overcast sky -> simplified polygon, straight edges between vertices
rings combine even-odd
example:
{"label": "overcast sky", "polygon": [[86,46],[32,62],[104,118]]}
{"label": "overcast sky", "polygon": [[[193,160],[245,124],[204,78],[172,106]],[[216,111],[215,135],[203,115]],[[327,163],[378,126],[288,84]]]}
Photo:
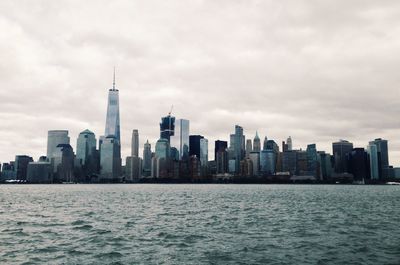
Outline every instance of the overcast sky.
{"label": "overcast sky", "polygon": [[290,135],[295,148],[305,148],[308,143],[316,143],[318,150],[332,152],[331,142],[345,138],[360,147],[365,147],[370,139],[381,137],[389,140],[390,163],[400,167],[400,1],[345,0],[341,1],[307,0],[279,1],[269,0],[151,1],[60,1],[38,1],[1,0],[0,8],[0,162],[13,161],[16,154],[28,154],[36,159],[46,153],[47,130],[68,128],[74,150],[78,133],[87,128],[95,132],[97,138],[104,133],[108,89],[112,86],[113,66],[117,67],[117,87],[120,91],[121,135],[123,161],[130,152],[131,129],[139,129],[141,146],[147,138],[154,145],[159,136],[159,118],[167,114],[172,104],[174,117],[190,119],[191,134],[201,134],[209,139],[209,151],[211,160],[215,139],[229,140],[235,124],[243,125],[245,136],[253,138],[257,129],[262,139],[266,135],[280,144]]}

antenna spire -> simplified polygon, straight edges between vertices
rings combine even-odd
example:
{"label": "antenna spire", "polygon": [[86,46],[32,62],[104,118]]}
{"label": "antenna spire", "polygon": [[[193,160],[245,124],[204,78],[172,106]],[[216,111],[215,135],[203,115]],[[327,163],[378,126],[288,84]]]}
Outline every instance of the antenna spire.
{"label": "antenna spire", "polygon": [[115,74],[116,70],[115,72],[115,67],[114,65],[114,69],[113,80],[113,90],[115,90]]}

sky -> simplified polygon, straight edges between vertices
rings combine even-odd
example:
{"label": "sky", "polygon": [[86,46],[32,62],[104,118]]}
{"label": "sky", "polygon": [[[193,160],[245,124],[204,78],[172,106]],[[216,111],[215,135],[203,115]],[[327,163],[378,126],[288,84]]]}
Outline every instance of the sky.
{"label": "sky", "polygon": [[32,155],[35,160],[46,154],[47,130],[68,129],[74,150],[79,132],[90,128],[98,137],[104,133],[108,90],[112,85],[113,68],[116,67],[116,85],[120,92],[121,135],[123,160],[129,155],[132,129],[139,129],[141,149],[147,138],[153,147],[159,136],[159,119],[169,113],[172,104],[174,117],[190,119],[190,134],[202,134],[209,139],[209,159],[213,159],[214,140],[228,140],[236,124],[241,125],[247,138],[253,138],[257,129],[261,139],[273,139],[280,145],[288,136],[292,136],[294,148],[306,148],[306,144],[317,143],[317,149],[332,153],[332,142],[342,139],[350,140],[356,147],[366,147],[369,141],[379,137],[389,140],[390,165],[400,166],[400,1],[341,0],[337,1],[318,0],[219,0],[107,1],[95,0],[43,1],[1,0],[0,8],[0,163],[7,162],[22,154]]}

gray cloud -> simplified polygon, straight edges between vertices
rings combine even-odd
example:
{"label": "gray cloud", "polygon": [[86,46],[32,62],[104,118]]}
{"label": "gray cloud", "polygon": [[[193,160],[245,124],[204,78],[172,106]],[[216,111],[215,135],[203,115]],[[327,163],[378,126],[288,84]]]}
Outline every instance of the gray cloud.
{"label": "gray cloud", "polygon": [[147,138],[154,144],[158,137],[158,124],[161,116],[166,114],[173,103],[175,116],[190,119],[192,134],[204,134],[209,140],[210,155],[216,138],[228,140],[235,124],[244,126],[246,136],[253,138],[256,130],[279,142],[291,134],[295,147],[304,148],[307,143],[316,143],[319,149],[331,152],[331,142],[343,137],[362,147],[375,137],[389,139],[390,163],[400,165],[400,123],[398,117],[400,110],[400,77],[398,73],[400,58],[400,3],[396,1],[370,1],[366,0],[336,1],[132,1],[6,1],[0,3],[0,76],[2,87],[0,91],[0,162],[12,160],[15,154],[30,154],[36,158],[45,153],[47,129],[69,129],[74,147],[78,133],[88,127],[99,136],[104,132],[107,90],[111,86],[113,65],[117,65],[117,85],[120,90],[123,155],[128,155],[131,130],[138,127],[142,144]]}

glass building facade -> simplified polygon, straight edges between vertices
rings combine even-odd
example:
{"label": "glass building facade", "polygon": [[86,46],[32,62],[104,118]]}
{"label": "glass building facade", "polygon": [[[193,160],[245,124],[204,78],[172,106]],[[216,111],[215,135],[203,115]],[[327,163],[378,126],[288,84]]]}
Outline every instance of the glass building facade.
{"label": "glass building facade", "polygon": [[341,173],[348,172],[347,162],[349,153],[353,150],[353,145],[352,143],[345,140],[341,140],[338,142],[334,142],[332,145],[334,160],[334,167],[335,173]]}
{"label": "glass building facade", "polygon": [[50,130],[49,132],[48,130],[47,147],[47,157],[49,160],[54,157],[56,153],[57,147],[60,144],[70,144],[70,139],[68,135],[68,130]]}
{"label": "glass building facade", "polygon": [[100,167],[101,167],[100,171],[101,179],[105,181],[111,180],[119,177],[121,172],[121,163],[120,148],[120,144],[118,140],[113,136],[107,136],[103,141],[101,146],[100,159]]}
{"label": "glass building facade", "polygon": [[370,170],[370,175],[372,180],[379,180],[379,163],[377,147],[375,144],[372,144],[370,143],[367,148],[367,152],[369,156]]}
{"label": "glass building facade", "polygon": [[104,137],[113,136],[120,144],[120,124],[119,103],[119,92],[113,85],[113,88],[109,90],[108,99],[107,111],[106,120],[105,133]]}
{"label": "glass building facade", "polygon": [[187,160],[189,157],[189,132],[190,134],[189,127],[189,120],[183,119],[177,119],[175,123],[174,134],[171,138],[171,147],[173,147],[177,149],[179,153],[179,159],[183,160]]}
{"label": "glass building facade", "polygon": [[89,130],[85,130],[79,134],[77,141],[76,158],[80,161],[81,165],[86,165],[90,160],[90,159],[94,154],[96,150],[96,147],[97,141],[95,137],[95,134]]}
{"label": "glass building facade", "polygon": [[160,138],[165,139],[167,139],[169,143],[170,141],[171,136],[174,136],[175,126],[175,117],[169,115],[165,117],[163,117],[161,118],[160,129]]}

